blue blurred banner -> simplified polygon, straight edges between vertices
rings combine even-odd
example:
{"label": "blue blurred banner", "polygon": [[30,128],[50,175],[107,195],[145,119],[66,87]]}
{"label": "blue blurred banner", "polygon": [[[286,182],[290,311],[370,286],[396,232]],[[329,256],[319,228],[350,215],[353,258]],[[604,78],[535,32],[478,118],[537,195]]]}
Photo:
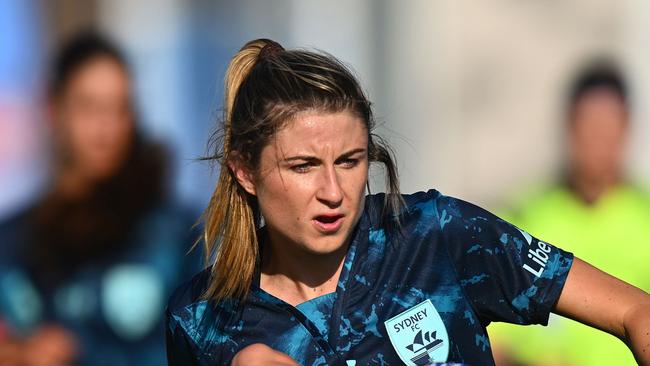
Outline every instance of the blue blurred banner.
{"label": "blue blurred banner", "polygon": [[0,217],[4,216],[29,199],[37,189],[43,175],[41,160],[43,128],[38,127],[41,109],[40,98],[41,94],[43,47],[42,21],[37,2],[29,1],[0,1]]}

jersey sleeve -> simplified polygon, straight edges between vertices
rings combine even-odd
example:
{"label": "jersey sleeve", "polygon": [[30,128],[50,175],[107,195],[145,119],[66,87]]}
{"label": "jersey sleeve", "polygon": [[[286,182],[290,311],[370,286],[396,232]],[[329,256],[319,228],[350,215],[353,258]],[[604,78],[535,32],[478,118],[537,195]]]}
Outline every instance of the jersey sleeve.
{"label": "jersey sleeve", "polygon": [[441,216],[441,230],[447,244],[450,257],[455,266],[459,281],[466,295],[470,300],[476,313],[486,326],[490,321],[500,321],[521,324],[547,324],[549,315],[558,300],[573,261],[573,255],[545,242],[541,241],[522,230],[481,208],[461,200],[441,195],[436,204]]}

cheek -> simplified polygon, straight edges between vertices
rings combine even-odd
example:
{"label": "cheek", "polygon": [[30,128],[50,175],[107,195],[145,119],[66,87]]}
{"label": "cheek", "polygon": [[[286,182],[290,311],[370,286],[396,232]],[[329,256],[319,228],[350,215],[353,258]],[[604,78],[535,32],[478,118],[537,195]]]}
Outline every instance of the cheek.
{"label": "cheek", "polygon": [[63,140],[64,147],[73,154],[78,157],[80,155],[84,155],[91,152],[95,134],[91,125],[90,127],[88,121],[73,115],[68,115],[65,120],[61,123]]}
{"label": "cheek", "polygon": [[354,192],[356,192],[357,196],[364,196],[368,180],[368,164],[363,164],[359,169],[355,169],[350,175],[348,180],[346,183],[351,189]]}
{"label": "cheek", "polygon": [[131,143],[133,136],[134,129],[133,122],[128,118],[122,118],[124,119],[117,120],[110,124],[108,128],[103,133],[109,142],[109,145],[112,145],[114,149],[118,152],[122,152],[128,149]]}
{"label": "cheek", "polygon": [[255,183],[258,201],[262,215],[266,217],[272,217],[279,221],[296,220],[304,209],[302,202],[304,200],[307,183],[303,180],[280,175],[276,170]]}

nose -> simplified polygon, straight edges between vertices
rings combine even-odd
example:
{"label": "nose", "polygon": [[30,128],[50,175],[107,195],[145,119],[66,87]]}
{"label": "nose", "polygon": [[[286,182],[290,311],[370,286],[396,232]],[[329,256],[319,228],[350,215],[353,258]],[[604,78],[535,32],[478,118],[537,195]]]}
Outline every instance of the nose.
{"label": "nose", "polygon": [[335,208],[340,206],[344,196],[342,187],[341,187],[337,173],[334,167],[330,167],[323,169],[323,173],[321,176],[321,183],[318,190],[317,189],[316,197],[319,201],[331,208]]}

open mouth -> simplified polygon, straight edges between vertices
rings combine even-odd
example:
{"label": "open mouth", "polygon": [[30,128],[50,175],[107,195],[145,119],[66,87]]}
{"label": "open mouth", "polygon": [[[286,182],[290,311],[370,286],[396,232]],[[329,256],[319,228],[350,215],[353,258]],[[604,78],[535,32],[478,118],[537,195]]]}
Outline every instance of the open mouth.
{"label": "open mouth", "polygon": [[342,224],[344,215],[318,215],[313,220],[314,224],[322,231],[327,232],[334,232],[338,230]]}

